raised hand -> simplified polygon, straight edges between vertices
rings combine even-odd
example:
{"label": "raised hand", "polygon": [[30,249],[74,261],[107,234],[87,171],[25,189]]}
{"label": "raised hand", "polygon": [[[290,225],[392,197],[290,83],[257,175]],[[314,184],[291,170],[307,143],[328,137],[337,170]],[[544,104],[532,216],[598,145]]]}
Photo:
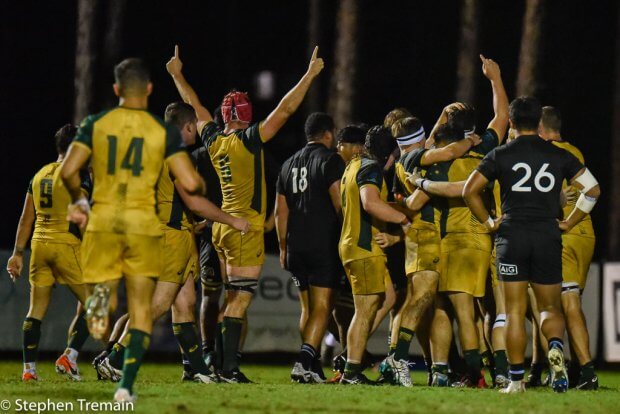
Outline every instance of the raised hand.
{"label": "raised hand", "polygon": [[314,77],[318,75],[322,70],[324,68],[324,64],[323,59],[318,57],[318,46],[315,46],[309,65],[307,73],[311,76]]}
{"label": "raised hand", "polygon": [[491,81],[496,80],[501,78],[501,74],[499,65],[491,59],[486,58],[480,53],[480,58],[482,62],[482,70],[484,75]]}
{"label": "raised hand", "polygon": [[179,49],[178,45],[175,45],[174,54],[172,58],[166,63],[166,68],[169,74],[173,76],[178,74],[181,73],[183,64],[182,63],[179,56]]}

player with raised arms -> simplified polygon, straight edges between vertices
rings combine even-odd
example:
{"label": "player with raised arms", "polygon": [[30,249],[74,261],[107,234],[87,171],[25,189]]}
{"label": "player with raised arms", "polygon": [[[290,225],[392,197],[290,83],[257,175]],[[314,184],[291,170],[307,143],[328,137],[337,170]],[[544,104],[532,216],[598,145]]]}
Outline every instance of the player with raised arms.
{"label": "player with raised arms", "polygon": [[225,302],[220,316],[221,324],[216,341],[217,357],[221,359],[222,370],[219,377],[226,383],[250,382],[239,369],[238,353],[245,315],[257,286],[264,259],[264,230],[266,199],[263,154],[263,144],[272,139],[300,105],[314,79],[323,70],[324,62],[318,55],[318,46],[314,50],[307,71],[300,80],[283,98],[271,114],[262,122],[252,123],[252,106],[247,94],[233,90],[224,97],[221,106],[224,128],[218,127],[209,111],[202,105],[197,95],[182,74],[182,63],[179,56],[179,48],[175,45],[175,53],[166,66],[183,100],[195,109],[198,121],[198,131],[219,176],[223,197],[222,210],[236,217],[243,217],[250,221],[251,228],[245,235],[230,226],[217,223],[213,228],[214,246],[220,259],[226,292]]}

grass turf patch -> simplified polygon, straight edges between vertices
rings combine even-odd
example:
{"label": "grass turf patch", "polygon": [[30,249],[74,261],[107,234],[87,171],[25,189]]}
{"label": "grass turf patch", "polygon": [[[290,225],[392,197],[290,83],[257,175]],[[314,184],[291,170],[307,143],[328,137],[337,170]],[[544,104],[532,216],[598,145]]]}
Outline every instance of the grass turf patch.
{"label": "grass turf patch", "polygon": [[[599,372],[601,390],[594,392],[569,390],[567,394],[555,394],[549,389],[533,389],[521,395],[501,395],[495,390],[429,388],[423,385],[426,381],[425,373],[417,371],[413,373],[414,387],[410,389],[388,386],[301,385],[291,383],[289,379],[290,367],[253,365],[244,367],[244,373],[257,384],[242,385],[181,383],[181,365],[147,363],[141,368],[135,388],[138,396],[135,408],[137,412],[176,413],[220,413],[263,412],[284,413],[321,412],[394,413],[485,413],[555,413],[586,414],[618,412],[620,405],[620,372]],[[116,384],[98,381],[94,371],[85,361],[81,365],[83,381],[76,383],[55,374],[52,361],[43,361],[37,365],[41,381],[37,383],[22,383],[20,378],[22,366],[19,362],[0,362],[0,400],[10,400],[14,406],[6,412],[14,412],[15,400],[40,401],[72,401],[77,408],[77,399],[102,402],[111,400]],[[376,378],[377,374],[369,373],[369,377]]]}

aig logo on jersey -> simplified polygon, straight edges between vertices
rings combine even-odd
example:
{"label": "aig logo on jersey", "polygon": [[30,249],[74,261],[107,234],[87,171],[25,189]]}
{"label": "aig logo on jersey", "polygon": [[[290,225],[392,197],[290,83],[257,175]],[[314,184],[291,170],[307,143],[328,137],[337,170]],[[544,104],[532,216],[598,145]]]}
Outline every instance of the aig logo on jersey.
{"label": "aig logo on jersey", "polygon": [[499,273],[504,276],[517,276],[518,274],[518,269],[517,265],[500,263],[499,266]]}

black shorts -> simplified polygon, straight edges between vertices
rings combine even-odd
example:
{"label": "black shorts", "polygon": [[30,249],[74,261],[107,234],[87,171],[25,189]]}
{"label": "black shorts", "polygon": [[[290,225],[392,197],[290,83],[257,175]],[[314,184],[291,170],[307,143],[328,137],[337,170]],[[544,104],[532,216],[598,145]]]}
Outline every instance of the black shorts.
{"label": "black shorts", "polygon": [[395,290],[399,291],[406,288],[408,284],[408,279],[405,270],[405,244],[401,242],[385,249],[387,260],[387,265],[390,277]]}
{"label": "black shorts", "polygon": [[308,290],[309,286],[337,289],[339,287],[344,270],[336,252],[295,252],[287,251],[287,268],[291,273],[296,286],[302,291]]}
{"label": "black shorts", "polygon": [[212,232],[210,227],[207,227],[198,237],[200,272],[200,279],[204,293],[213,293],[219,291],[223,285],[221,274],[219,258],[212,244]]}
{"label": "black shorts", "polygon": [[545,231],[528,229],[527,224],[509,226],[502,224],[496,236],[496,248],[497,258],[496,262],[498,278],[502,282],[521,281],[528,281],[533,283],[549,285],[562,283],[562,243],[561,234],[558,227],[549,227]]}

